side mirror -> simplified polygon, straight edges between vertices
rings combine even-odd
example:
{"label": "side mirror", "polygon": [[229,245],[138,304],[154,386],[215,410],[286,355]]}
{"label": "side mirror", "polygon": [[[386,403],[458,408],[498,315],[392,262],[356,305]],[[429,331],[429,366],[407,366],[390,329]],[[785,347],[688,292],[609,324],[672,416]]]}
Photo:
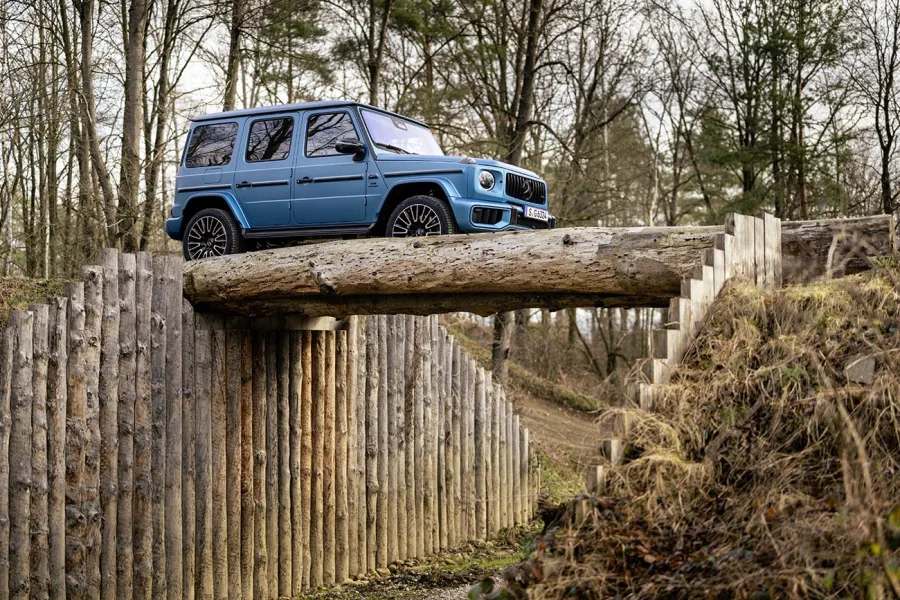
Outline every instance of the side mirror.
{"label": "side mirror", "polygon": [[344,138],[337,142],[334,149],[339,153],[353,155],[355,160],[360,160],[363,156],[365,152],[365,145],[360,140],[353,138]]}

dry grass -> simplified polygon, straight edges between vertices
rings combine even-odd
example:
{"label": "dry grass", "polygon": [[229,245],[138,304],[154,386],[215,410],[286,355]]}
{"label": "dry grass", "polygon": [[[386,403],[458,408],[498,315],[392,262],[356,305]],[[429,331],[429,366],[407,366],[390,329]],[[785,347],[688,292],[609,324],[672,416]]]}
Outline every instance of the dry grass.
{"label": "dry grass", "polygon": [[62,294],[62,282],[58,280],[35,279],[15,277],[0,277],[0,326],[6,324],[9,310],[26,307],[30,304],[46,302],[49,296]]}
{"label": "dry grass", "polygon": [[[832,598],[900,598],[900,269],[883,268],[864,274],[768,294],[738,283],[726,291],[682,370],[658,397],[655,415],[633,412],[634,433],[626,464],[611,476],[608,497],[596,499],[594,515],[579,527],[570,524],[544,539],[535,557],[516,576],[540,584],[526,586],[529,598]],[[873,358],[877,364],[871,382],[847,381],[845,366],[859,355]]]}

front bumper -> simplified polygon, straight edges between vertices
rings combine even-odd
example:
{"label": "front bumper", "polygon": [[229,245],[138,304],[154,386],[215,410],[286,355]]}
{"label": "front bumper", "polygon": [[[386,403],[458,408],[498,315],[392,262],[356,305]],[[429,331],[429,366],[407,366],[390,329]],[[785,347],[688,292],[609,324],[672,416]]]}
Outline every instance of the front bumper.
{"label": "front bumper", "polygon": [[165,230],[167,235],[174,240],[181,241],[182,237],[181,229],[182,221],[182,217],[174,217],[166,219],[165,223]]}
{"label": "front bumper", "polygon": [[464,233],[493,232],[516,230],[526,231],[544,229],[553,229],[556,225],[556,218],[551,215],[547,222],[525,218],[523,206],[516,204],[504,202],[493,203],[481,200],[462,198],[451,198],[450,204],[459,229]]}

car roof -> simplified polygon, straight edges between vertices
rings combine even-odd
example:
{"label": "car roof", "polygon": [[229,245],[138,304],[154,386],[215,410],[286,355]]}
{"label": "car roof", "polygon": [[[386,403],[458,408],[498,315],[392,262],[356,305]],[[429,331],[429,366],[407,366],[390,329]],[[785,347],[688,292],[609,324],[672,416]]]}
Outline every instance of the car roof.
{"label": "car roof", "polygon": [[320,101],[296,103],[243,109],[213,113],[192,117],[192,122],[201,122],[225,119],[295,111],[350,107],[355,106],[369,109],[414,122],[425,127],[429,127],[425,122],[359,102],[344,100],[336,101]]}

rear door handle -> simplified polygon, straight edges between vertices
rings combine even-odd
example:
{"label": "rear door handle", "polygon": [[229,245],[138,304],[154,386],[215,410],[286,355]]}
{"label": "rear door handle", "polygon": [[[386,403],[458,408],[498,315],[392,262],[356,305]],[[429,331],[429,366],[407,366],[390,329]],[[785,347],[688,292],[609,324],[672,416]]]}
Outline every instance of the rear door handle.
{"label": "rear door handle", "polygon": [[297,179],[296,182],[298,184],[304,184],[311,183],[312,179],[311,178],[307,176],[308,177],[304,177],[301,179]]}
{"label": "rear door handle", "polygon": [[250,183],[246,181],[243,181],[234,185],[236,189],[246,188],[250,187]]}

